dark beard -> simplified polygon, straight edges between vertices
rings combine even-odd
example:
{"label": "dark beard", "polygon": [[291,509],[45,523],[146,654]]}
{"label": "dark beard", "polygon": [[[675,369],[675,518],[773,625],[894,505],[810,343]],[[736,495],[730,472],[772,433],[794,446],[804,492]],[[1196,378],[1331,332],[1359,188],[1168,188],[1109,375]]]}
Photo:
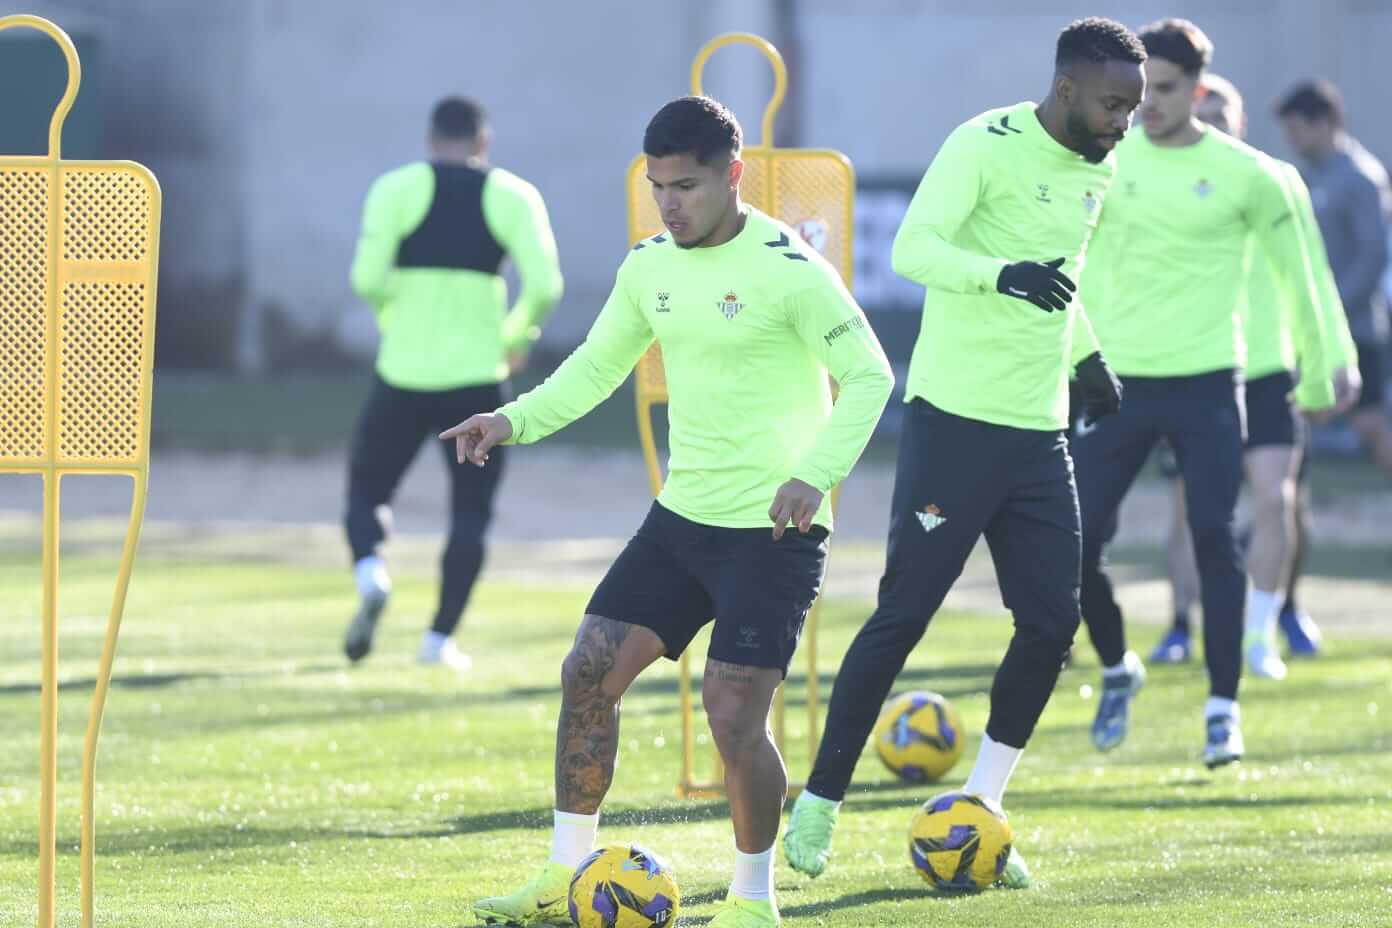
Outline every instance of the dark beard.
{"label": "dark beard", "polygon": [[1071,113],[1066,118],[1065,128],[1069,137],[1074,143],[1074,150],[1087,161],[1094,164],[1102,162],[1110,152],[1097,143],[1097,137],[1090,130],[1082,119]]}

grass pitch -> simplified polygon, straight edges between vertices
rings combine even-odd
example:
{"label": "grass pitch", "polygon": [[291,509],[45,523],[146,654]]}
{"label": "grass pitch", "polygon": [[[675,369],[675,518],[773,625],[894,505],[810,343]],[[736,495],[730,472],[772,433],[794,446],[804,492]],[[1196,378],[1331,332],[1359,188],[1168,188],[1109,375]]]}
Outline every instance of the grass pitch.
{"label": "grass pitch", "polygon": [[[434,597],[429,577],[401,577],[375,654],[361,668],[347,668],[338,645],[352,599],[347,571],[294,564],[276,555],[206,558],[195,548],[147,550],[136,567],[98,767],[98,925],[150,928],[277,926],[408,928],[473,924],[468,901],[524,880],[547,855],[558,670],[587,593],[486,583],[480,589],[460,641],[478,660],[467,678],[417,668],[410,659]],[[1202,667],[1153,668],[1127,745],[1104,758],[1086,740],[1098,675],[1084,638],[1079,665],[1065,672],[1005,804],[1038,884],[1031,890],[946,898],[929,891],[907,862],[906,829],[915,806],[936,790],[900,785],[867,753],[842,816],[833,868],[815,882],[790,871],[779,856],[777,886],[786,924],[840,926],[939,924],[1062,926],[1392,925],[1392,640],[1342,638],[1317,662],[1294,664],[1286,682],[1245,681],[1246,763],[1211,774],[1200,765]],[[732,838],[723,802],[676,799],[680,734],[673,667],[665,663],[639,682],[625,703],[620,764],[600,840],[643,842],[672,862],[685,897],[684,925],[707,923],[732,867]],[[39,572],[34,541],[8,534],[0,544],[0,926],[33,925],[36,872]],[[104,549],[71,532],[63,585],[59,864],[61,925],[77,925],[77,793],[82,733],[115,562]],[[1009,634],[1004,616],[947,614],[937,619],[897,687],[936,689],[956,702],[975,741],[984,723],[991,675]],[[869,604],[833,600],[824,614],[819,673],[826,698],[837,663]],[[790,689],[790,771],[800,779],[809,762],[801,745],[805,677],[798,672]],[[975,753],[972,747],[943,786],[960,786]],[[1158,633],[1142,626],[1134,643],[1143,651]]]}

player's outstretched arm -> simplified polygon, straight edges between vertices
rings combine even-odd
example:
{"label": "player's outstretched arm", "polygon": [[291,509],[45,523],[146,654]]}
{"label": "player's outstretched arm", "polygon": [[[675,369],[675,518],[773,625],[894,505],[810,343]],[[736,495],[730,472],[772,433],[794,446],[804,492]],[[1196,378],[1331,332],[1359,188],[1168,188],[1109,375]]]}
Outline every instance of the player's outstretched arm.
{"label": "player's outstretched arm", "polygon": [[[1308,188],[1293,165],[1282,162],[1283,171],[1307,247],[1317,289],[1319,320],[1335,394],[1335,403],[1331,414],[1341,414],[1356,405],[1362,387],[1355,344],[1348,326],[1345,310],[1329,260]],[[1304,320],[1294,322],[1297,328],[1296,341],[1302,368],[1306,366],[1304,360],[1306,334],[1299,331]]]}
{"label": "player's outstretched arm", "polygon": [[513,436],[513,426],[504,414],[496,413],[476,414],[463,422],[440,433],[439,437],[443,440],[453,439],[456,444],[456,458],[459,463],[471,463],[482,468],[487,463],[490,450],[500,444],[507,442]]}
{"label": "player's outstretched arm", "polygon": [[1257,161],[1249,191],[1248,207],[1245,211],[1250,227],[1275,269],[1279,285],[1289,294],[1300,354],[1302,375],[1296,391],[1297,403],[1307,411],[1316,413],[1334,406],[1335,397],[1330,378],[1329,352],[1320,318],[1318,289],[1310,258],[1310,253],[1289,185],[1273,159],[1263,156]]}
{"label": "player's outstretched arm", "polygon": [[502,441],[525,444],[538,441],[580,418],[613,393],[628,376],[639,359],[653,341],[654,335],[645,317],[629,296],[622,269],[614,288],[583,343],[541,384],[496,411],[510,423],[510,434]]}
{"label": "player's outstretched arm", "polygon": [[987,134],[983,127],[968,123],[955,130],[944,143],[922,178],[893,242],[892,265],[897,274],[930,288],[962,293],[986,294],[996,291],[1002,269],[1009,263],[1001,258],[976,254],[952,244],[957,232],[974,210],[983,190],[982,163],[988,155],[981,147]]}

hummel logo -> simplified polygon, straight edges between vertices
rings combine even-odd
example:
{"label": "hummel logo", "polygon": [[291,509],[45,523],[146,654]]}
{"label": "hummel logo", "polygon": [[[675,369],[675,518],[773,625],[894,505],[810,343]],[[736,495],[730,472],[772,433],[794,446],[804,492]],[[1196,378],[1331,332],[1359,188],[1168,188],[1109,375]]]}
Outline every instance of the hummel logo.
{"label": "hummel logo", "polygon": [[657,292],[658,304],[655,311],[659,313],[666,313],[670,312],[670,307],[668,303],[670,296],[670,292],[666,291]]}
{"label": "hummel logo", "polygon": [[942,524],[946,521],[945,517],[941,515],[941,510],[935,505],[929,504],[921,511],[915,514],[926,532],[930,532]]}
{"label": "hummel logo", "polygon": [[1049,185],[1045,184],[1037,184],[1038,194],[1037,198],[1040,202],[1044,202],[1048,203],[1052,201],[1049,195]]}

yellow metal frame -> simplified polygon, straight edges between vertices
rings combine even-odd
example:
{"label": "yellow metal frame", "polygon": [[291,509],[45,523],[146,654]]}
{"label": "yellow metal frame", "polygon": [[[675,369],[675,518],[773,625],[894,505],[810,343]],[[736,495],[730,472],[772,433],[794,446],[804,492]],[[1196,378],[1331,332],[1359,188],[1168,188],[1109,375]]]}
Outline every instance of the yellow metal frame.
{"label": "yellow metal frame", "polygon": [[[93,925],[95,761],[115,650],[147,496],[160,193],[155,177],[141,165],[124,161],[74,161],[61,159],[61,130],[79,89],[81,69],[75,46],[61,28],[39,16],[0,16],[0,31],[23,27],[43,32],[59,46],[67,63],[68,81],[50,122],[46,156],[0,156],[0,175],[46,176],[46,317],[43,339],[43,421],[34,423],[35,434],[42,432],[41,454],[9,453],[0,446],[0,471],[43,475],[41,756],[38,927],[55,928],[55,901],[59,540],[61,478],[70,474],[128,475],[133,481],[132,503],[84,741],[81,810],[81,907],[83,928]],[[106,402],[90,410],[91,390],[108,389],[113,378],[118,386],[104,397],[124,411],[119,439],[100,433],[94,423],[105,421]],[[113,319],[129,327],[113,335],[105,324]],[[96,301],[98,322],[83,314],[93,307],[83,301]],[[120,290],[124,298],[103,296]]]}
{"label": "yellow metal frame", "polygon": [[[848,288],[852,284],[853,264],[852,248],[854,172],[848,159],[839,152],[821,149],[779,149],[772,145],[774,120],[787,92],[787,70],[782,56],[770,42],[751,33],[732,33],[716,37],[701,48],[693,61],[690,77],[692,94],[703,95],[703,70],[714,52],[736,43],[752,46],[768,60],[774,75],[773,93],[762,115],[760,144],[744,148],[743,157],[746,162],[758,161],[767,173],[761,197],[748,201],[770,215],[776,215],[779,171],[787,165],[816,162],[836,176],[845,191],[844,202],[838,205],[839,215],[834,216],[839,232],[837,253],[826,256],[837,266]],[[656,344],[639,362],[635,371],[637,427],[652,490],[655,497],[663,487],[664,477],[653,428],[653,408],[668,402],[660,349]],[[680,656],[679,671],[682,753],[678,794],[691,799],[723,795],[723,769],[717,752],[709,779],[696,778],[694,704],[689,651]],[[809,615],[803,645],[807,670],[808,741],[809,757],[814,756],[819,740],[819,713],[817,659],[817,638],[821,601],[819,597]],[[661,222],[638,194],[645,176],[645,157],[639,154],[631,163],[627,174],[629,242],[633,243],[662,231]],[[778,746],[783,747],[785,728],[785,687],[779,686],[773,709],[773,730]],[[833,491],[833,507],[838,494]]]}

